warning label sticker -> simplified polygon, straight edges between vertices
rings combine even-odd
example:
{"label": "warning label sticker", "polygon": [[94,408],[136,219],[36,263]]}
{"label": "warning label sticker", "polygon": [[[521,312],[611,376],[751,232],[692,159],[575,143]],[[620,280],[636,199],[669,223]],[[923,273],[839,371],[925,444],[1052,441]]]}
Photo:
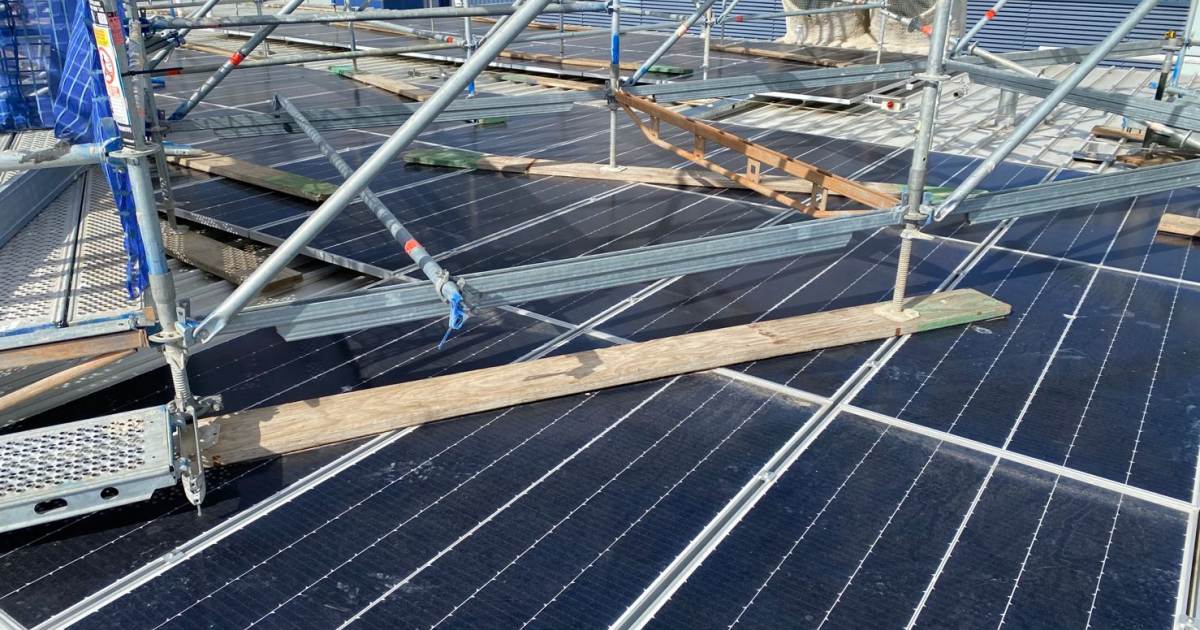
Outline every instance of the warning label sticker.
{"label": "warning label sticker", "polygon": [[98,24],[93,24],[93,33],[96,44],[106,92],[108,96],[114,120],[120,127],[130,127],[130,119],[127,102],[121,88],[116,55],[117,51],[112,42],[111,32],[105,27]]}

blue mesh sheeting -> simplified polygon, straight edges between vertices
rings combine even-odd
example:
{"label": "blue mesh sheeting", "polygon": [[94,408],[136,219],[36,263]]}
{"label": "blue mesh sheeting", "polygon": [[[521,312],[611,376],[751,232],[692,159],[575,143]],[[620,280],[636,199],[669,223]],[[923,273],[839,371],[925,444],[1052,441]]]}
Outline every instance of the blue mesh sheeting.
{"label": "blue mesh sheeting", "polygon": [[68,0],[0,0],[0,130],[10,131],[49,128],[54,118],[53,95],[58,90],[63,60],[67,48],[69,13]]}
{"label": "blue mesh sheeting", "polygon": [[[59,139],[76,144],[112,140],[119,136],[111,121],[111,109],[104,87],[92,32],[91,16],[85,0],[0,0],[0,130],[11,131],[52,128]],[[145,258],[127,173],[119,163],[112,162],[102,166],[114,196],[124,233],[124,244],[128,255],[126,288],[131,298],[139,296],[148,283]]]}
{"label": "blue mesh sheeting", "polygon": [[[110,142],[119,137],[119,133],[111,121],[111,109],[105,89],[92,32],[91,17],[83,0],[78,0],[70,18],[69,38],[60,85],[55,101],[55,136],[77,143],[94,142]],[[127,173],[119,163],[109,162],[102,166],[114,197],[123,228],[127,262],[126,289],[131,298],[140,295],[148,283],[145,255],[136,219],[135,209]]]}

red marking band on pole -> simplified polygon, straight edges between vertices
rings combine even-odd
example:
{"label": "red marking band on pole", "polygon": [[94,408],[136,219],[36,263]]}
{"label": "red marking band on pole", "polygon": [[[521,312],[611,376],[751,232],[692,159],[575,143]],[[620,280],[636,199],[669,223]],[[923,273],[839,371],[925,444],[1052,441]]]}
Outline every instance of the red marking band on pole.
{"label": "red marking band on pole", "polygon": [[994,19],[997,13],[994,9],[989,9],[984,13],[985,19],[989,20]]}
{"label": "red marking band on pole", "polygon": [[172,68],[167,70],[164,74],[166,76],[171,76],[178,75],[182,73],[182,68]]}
{"label": "red marking band on pole", "polygon": [[234,53],[229,59],[230,63],[231,63],[235,66],[239,65],[246,57],[239,51]]}
{"label": "red marking band on pole", "polygon": [[421,246],[419,242],[415,239],[409,239],[404,245],[404,249],[406,253],[410,254],[415,249]]}
{"label": "red marking band on pole", "polygon": [[921,32],[926,35],[930,35],[932,31],[932,26],[930,25],[924,25],[920,27],[920,32]]}
{"label": "red marking band on pole", "polygon": [[124,44],[124,30],[120,18],[117,13],[107,13],[107,20],[112,34],[112,38],[115,45],[120,46]]}
{"label": "red marking band on pole", "polygon": [[738,16],[735,16],[735,22],[743,22],[744,20],[744,16],[740,15],[736,15]]}
{"label": "red marking band on pole", "polygon": [[454,43],[454,38],[451,36],[447,36],[446,41],[448,43]]}

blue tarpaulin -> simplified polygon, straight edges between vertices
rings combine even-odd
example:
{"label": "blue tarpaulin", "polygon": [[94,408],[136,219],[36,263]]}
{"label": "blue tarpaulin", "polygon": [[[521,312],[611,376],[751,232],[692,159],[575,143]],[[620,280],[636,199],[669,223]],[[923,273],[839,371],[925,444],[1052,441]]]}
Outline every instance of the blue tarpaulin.
{"label": "blue tarpaulin", "polygon": [[[104,87],[92,31],[92,17],[85,0],[0,0],[0,131],[53,129],[56,137],[65,142],[82,143],[109,141],[119,136],[111,121],[112,114]],[[103,169],[112,190],[123,228],[127,260],[127,289],[131,298],[139,295],[146,286],[145,259],[127,175],[119,163],[107,163]]]}

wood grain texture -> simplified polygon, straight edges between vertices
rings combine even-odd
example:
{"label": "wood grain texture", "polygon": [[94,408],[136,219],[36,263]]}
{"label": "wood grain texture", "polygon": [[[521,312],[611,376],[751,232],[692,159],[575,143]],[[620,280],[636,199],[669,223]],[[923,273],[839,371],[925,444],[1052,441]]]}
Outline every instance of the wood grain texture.
{"label": "wood grain texture", "polygon": [[[595,28],[586,26],[569,24],[562,24],[562,30],[567,32],[584,31],[595,31],[602,36],[608,31],[599,31]],[[537,30],[560,30],[557,24],[534,21],[525,28]],[[484,16],[472,17],[472,21],[483,23],[492,24],[496,23],[497,19]]]}
{"label": "wood grain texture", "polygon": [[207,152],[197,156],[168,156],[168,161],[179,166],[272,190],[318,203],[327,199],[337,189],[335,185],[296,174],[248,162],[216,153]]}
{"label": "wood grain texture", "polygon": [[841,59],[831,59],[809,50],[799,49],[792,51],[785,51],[747,46],[743,44],[722,44],[718,42],[710,42],[711,50],[730,53],[795,62],[825,67],[834,67],[838,68],[854,65],[853,61]]}
{"label": "wood grain texture", "polygon": [[595,90],[602,86],[598,84],[566,79],[511,73],[504,73],[497,75],[500,80],[537,86],[584,91]]}
{"label": "wood grain texture", "polygon": [[6,394],[0,397],[0,413],[6,412],[15,407],[47,393],[57,388],[66,386],[75,379],[85,376],[110,365],[137,352],[134,348],[99,355],[34,382]]}
{"label": "wood grain texture", "polygon": [[417,425],[531,402],[796,353],[892,337],[1005,316],[1011,311],[1008,305],[970,289],[913,298],[908,305],[921,316],[901,323],[881,316],[873,304],[678,336],[460,373],[235,413],[204,421],[219,423],[219,440],[206,454],[207,465],[222,465],[301,450]]}
{"label": "wood grain texture", "polygon": [[[554,54],[504,50],[498,56],[516,60],[567,65],[606,69],[610,68],[610,60],[578,57],[561,57]],[[659,74],[683,75],[692,73],[692,69],[676,66],[657,64],[650,67],[649,72]],[[634,71],[642,65],[637,62],[621,62],[620,69]]]}
{"label": "wood grain texture", "polygon": [[[267,256],[263,254],[240,249],[190,230],[179,232],[172,231],[166,222],[161,222],[164,247],[168,254],[180,261],[235,284],[241,284],[255,271]],[[304,275],[290,268],[285,268],[263,287],[262,293],[268,295],[293,287],[301,282]]]}
{"label": "wood grain texture", "polygon": [[1138,142],[1144,141],[1146,133],[1142,130],[1129,130],[1121,128],[1104,126],[1094,126],[1091,131],[1092,134],[1100,138],[1113,139],[1121,139]]}
{"label": "wood grain texture", "polygon": [[338,70],[334,73],[363,84],[372,86],[413,101],[422,102],[431,97],[434,91],[407,82],[381,75]]}
{"label": "wood grain texture", "polygon": [[[409,150],[404,156],[405,162],[424,165],[476,169],[528,175],[543,175],[614,181],[714,188],[746,188],[742,183],[706,170],[634,166],[626,165],[615,171],[602,164],[568,162],[480,153],[471,151],[435,147]],[[812,192],[812,182],[801,178],[778,176],[762,176],[761,181],[780,191],[802,193]],[[903,185],[888,183],[861,183],[866,187],[884,193],[898,195],[903,189]]]}
{"label": "wood grain texture", "polygon": [[0,351],[0,369],[11,369],[87,357],[124,350],[147,347],[148,343],[145,332],[140,330],[135,330],[19,348]]}
{"label": "wood grain texture", "polygon": [[1160,220],[1157,230],[1159,232],[1193,238],[1200,237],[1200,218],[1170,213],[1165,213]]}

